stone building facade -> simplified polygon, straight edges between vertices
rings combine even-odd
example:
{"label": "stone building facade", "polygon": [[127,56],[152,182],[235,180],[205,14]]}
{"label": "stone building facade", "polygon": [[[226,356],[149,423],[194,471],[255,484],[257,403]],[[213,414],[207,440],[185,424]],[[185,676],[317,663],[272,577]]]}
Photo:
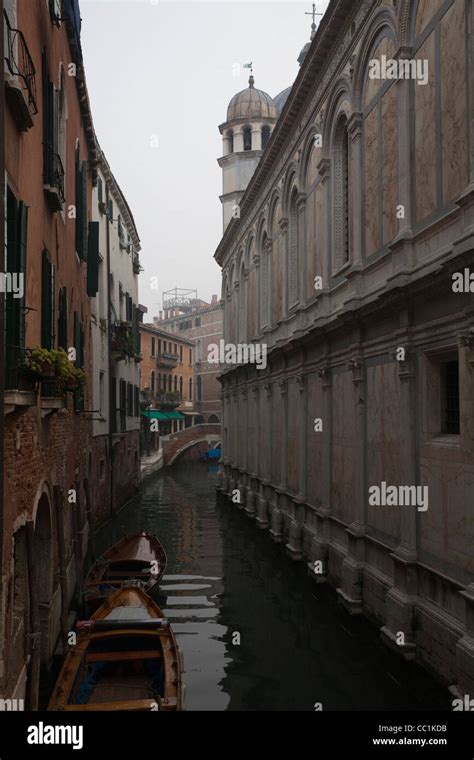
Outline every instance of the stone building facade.
{"label": "stone building facade", "polygon": [[220,370],[219,364],[208,361],[209,355],[209,345],[218,344],[223,338],[223,304],[214,295],[210,304],[203,302],[196,308],[184,313],[176,313],[170,315],[165,312],[162,319],[154,318],[154,324],[195,342],[194,361],[194,408],[196,413],[194,417],[194,424],[209,423],[219,423],[221,419],[221,387],[217,377]]}
{"label": "stone building facade", "polygon": [[92,217],[97,226],[99,255],[95,283],[98,291],[92,301],[91,323],[93,351],[93,404],[91,478],[95,486],[91,497],[93,521],[103,520],[135,494],[140,480],[140,457],[139,450],[140,412],[139,395],[140,367],[138,283],[140,242],[132,213],[103,153],[98,149],[98,180],[92,196]]}
{"label": "stone building facade", "polygon": [[[5,369],[5,441],[1,585],[0,694],[7,698],[25,698],[29,708],[37,705],[39,673],[47,667],[60,632],[66,632],[68,606],[81,571],[88,538],[87,500],[90,474],[90,420],[86,413],[91,407],[92,394],[89,380],[92,360],[90,334],[91,309],[88,288],[88,246],[91,216],[90,200],[97,170],[96,148],[82,62],[78,3],[66,0],[59,15],[58,5],[38,0],[6,0],[4,21],[6,114],[5,123],[6,272],[24,275],[24,292],[18,299],[12,291],[6,294]],[[56,376],[38,381],[25,371],[26,348],[76,350],[75,366],[83,369],[87,379],[83,390],[66,391]]]}
{"label": "stone building facade", "polygon": [[[474,301],[468,283],[460,293],[453,288],[453,274],[474,272],[474,191],[473,4],[464,0],[404,0],[383,3],[376,0],[331,0],[257,167],[240,202],[240,218],[231,219],[215,255],[222,268],[225,342],[265,343],[268,349],[266,369],[250,364],[223,368],[223,457],[217,485],[224,494],[240,493],[241,508],[277,542],[282,542],[292,560],[305,562],[315,581],[336,586],[340,601],[352,614],[365,613],[379,623],[383,640],[404,658],[415,659],[439,675],[456,694],[474,694],[474,526],[471,513],[474,466]],[[373,60],[382,65],[392,58],[401,71],[420,72],[420,79],[371,77]],[[395,486],[397,495],[410,493],[411,503],[384,498],[386,486]]]}

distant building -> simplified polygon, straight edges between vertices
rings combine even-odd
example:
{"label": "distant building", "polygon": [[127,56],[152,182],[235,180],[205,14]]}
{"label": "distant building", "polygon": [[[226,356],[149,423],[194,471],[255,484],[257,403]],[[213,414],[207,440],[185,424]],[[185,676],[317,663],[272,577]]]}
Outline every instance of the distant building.
{"label": "distant building", "polygon": [[[171,332],[195,341],[194,381],[195,389],[194,399],[196,415],[194,419],[194,424],[205,423],[221,423],[221,388],[217,378],[220,365],[207,362],[208,349],[211,344],[218,344],[223,337],[223,308],[222,303],[215,294],[210,304],[198,299],[188,299],[187,303],[183,301],[163,310],[158,317],[154,317],[154,323]],[[167,304],[165,298],[163,305]]]}
{"label": "distant building", "polygon": [[154,325],[143,323],[140,327],[141,371],[140,389],[142,411],[149,409],[155,409],[162,412],[162,417],[158,417],[160,435],[165,435],[192,426],[195,414],[194,403],[194,375],[193,368],[195,343],[187,338],[174,335]]}

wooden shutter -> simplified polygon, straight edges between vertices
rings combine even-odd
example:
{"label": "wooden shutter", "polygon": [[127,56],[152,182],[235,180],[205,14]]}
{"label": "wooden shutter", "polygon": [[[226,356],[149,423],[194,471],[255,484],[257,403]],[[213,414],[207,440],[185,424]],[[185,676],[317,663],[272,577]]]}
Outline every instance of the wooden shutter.
{"label": "wooden shutter", "polygon": [[23,294],[21,298],[15,299],[18,311],[18,344],[22,350],[25,346],[25,310],[26,288],[27,256],[27,238],[28,216],[28,208],[21,200],[18,209],[18,222],[19,234],[18,257],[17,270],[18,274],[22,276],[23,282]]}
{"label": "wooden shutter", "polygon": [[89,297],[95,297],[98,291],[99,287],[99,222],[90,222],[88,229],[88,243],[87,266],[87,293]]}
{"label": "wooden shutter", "polygon": [[75,231],[76,232],[75,239],[75,243],[77,255],[81,258],[81,253],[83,245],[82,240],[83,227],[82,226],[82,181],[79,151],[79,147],[76,148],[75,169],[75,202],[76,208]]}
{"label": "wooden shutter", "polygon": [[103,185],[102,180],[99,176],[98,181],[98,202],[101,203],[103,202]]}
{"label": "wooden shutter", "polygon": [[82,260],[86,261],[87,257],[87,247],[88,233],[87,224],[88,226],[87,217],[87,165],[86,161],[83,161],[81,171],[81,191],[82,195],[81,200],[82,235],[81,241],[82,245],[81,253],[79,255]]}
{"label": "wooden shutter", "polygon": [[41,343],[43,347],[51,350],[53,347],[53,325],[54,301],[54,269],[49,259],[48,251],[44,248],[42,262],[42,293],[41,316]]}
{"label": "wooden shutter", "polygon": [[111,432],[117,432],[116,418],[117,404],[117,399],[116,378],[112,376],[110,384],[110,391],[111,399],[110,403],[111,409]]}
{"label": "wooden shutter", "polygon": [[73,328],[73,336],[74,346],[76,353],[76,359],[75,366],[78,367],[80,366],[80,322],[78,312],[74,311],[73,321],[74,319]]}
{"label": "wooden shutter", "polygon": [[67,293],[67,288],[64,287],[59,290],[58,322],[58,348],[63,348],[66,352],[68,348],[68,341],[67,320],[68,316]]}
{"label": "wooden shutter", "polygon": [[43,180],[44,184],[53,185],[53,160],[54,138],[54,87],[49,78],[49,72],[47,63],[46,50],[43,50],[42,57],[42,83],[43,105]]}
{"label": "wooden shutter", "polygon": [[134,388],[134,417],[139,417],[139,389],[137,385],[135,385]]}

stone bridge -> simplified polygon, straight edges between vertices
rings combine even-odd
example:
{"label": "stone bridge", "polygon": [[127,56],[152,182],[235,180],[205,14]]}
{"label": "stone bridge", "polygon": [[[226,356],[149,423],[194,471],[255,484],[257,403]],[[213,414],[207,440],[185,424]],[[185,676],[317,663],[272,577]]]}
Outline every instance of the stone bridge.
{"label": "stone bridge", "polygon": [[163,457],[163,466],[168,466],[174,463],[175,460],[188,449],[199,443],[220,440],[221,432],[221,424],[199,424],[174,433],[162,439]]}

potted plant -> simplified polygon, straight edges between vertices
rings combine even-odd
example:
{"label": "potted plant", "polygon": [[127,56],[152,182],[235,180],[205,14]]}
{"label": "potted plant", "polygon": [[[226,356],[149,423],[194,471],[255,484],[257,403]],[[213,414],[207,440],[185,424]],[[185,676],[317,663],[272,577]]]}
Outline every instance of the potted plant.
{"label": "potted plant", "polygon": [[46,378],[52,378],[56,376],[56,352],[41,347],[25,348],[24,363],[24,367],[27,373],[39,380]]}

